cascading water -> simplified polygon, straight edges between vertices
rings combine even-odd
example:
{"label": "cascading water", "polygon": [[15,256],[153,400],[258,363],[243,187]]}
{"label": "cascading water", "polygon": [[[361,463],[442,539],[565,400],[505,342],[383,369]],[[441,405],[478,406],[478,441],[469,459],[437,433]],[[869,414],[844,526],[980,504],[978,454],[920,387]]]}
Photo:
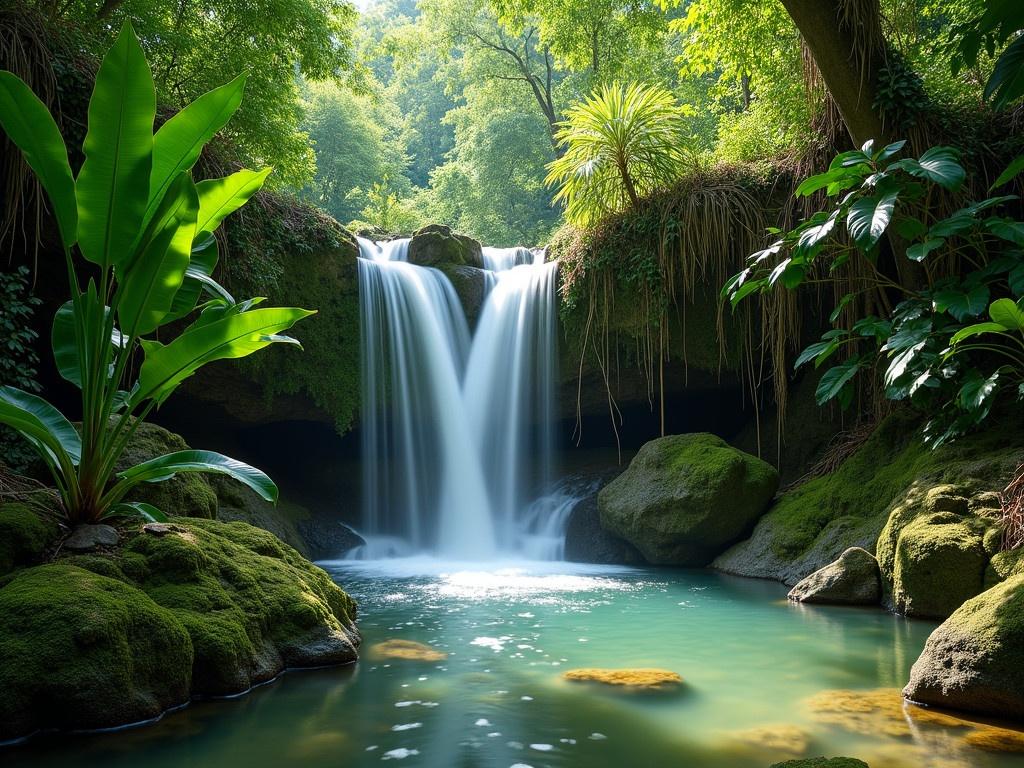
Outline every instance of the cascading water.
{"label": "cascading water", "polygon": [[[544,253],[520,248],[483,250],[485,301],[473,336],[451,282],[440,270],[408,264],[409,239],[378,243],[360,238],[359,272],[363,393],[363,474],[365,558],[430,550],[448,557],[482,559],[501,553],[526,554],[524,543],[537,526],[537,505],[549,483],[554,451],[554,388],[556,369],[555,262],[544,262]],[[543,554],[557,554],[557,547],[547,547]]]}

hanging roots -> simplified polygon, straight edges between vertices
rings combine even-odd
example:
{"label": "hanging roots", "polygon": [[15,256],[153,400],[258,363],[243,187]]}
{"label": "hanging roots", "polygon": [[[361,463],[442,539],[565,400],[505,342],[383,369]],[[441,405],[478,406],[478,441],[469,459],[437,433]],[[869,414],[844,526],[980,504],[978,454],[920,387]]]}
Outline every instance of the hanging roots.
{"label": "hanging roots", "polygon": [[1000,495],[1004,528],[1003,533],[1002,550],[1011,550],[1024,546],[1024,465],[1022,465],[1013,479]]}

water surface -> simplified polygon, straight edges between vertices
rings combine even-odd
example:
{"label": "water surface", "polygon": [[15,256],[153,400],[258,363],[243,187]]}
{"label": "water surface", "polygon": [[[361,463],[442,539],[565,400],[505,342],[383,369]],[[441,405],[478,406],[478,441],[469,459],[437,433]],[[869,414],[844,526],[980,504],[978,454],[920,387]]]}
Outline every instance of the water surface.
{"label": "water surface", "polygon": [[[934,624],[906,620],[875,609],[803,607],[787,603],[781,585],[699,571],[673,571],[545,564],[472,565],[408,559],[403,561],[322,564],[360,601],[365,658],[353,667],[294,672],[237,700],[196,703],[152,726],[111,734],[42,739],[4,753],[5,765],[157,768],[303,765],[311,768],[393,765],[439,768],[648,767],[765,768],[772,762],[805,755],[844,754],[866,759],[874,768],[913,766],[1004,768],[1024,765],[1024,757],[983,752],[964,741],[971,727],[945,727],[895,711],[848,715],[815,711],[813,698],[831,690],[873,691],[900,688]],[[562,680],[567,669],[589,667],[661,667],[679,672],[687,682],[677,693],[633,693]],[[426,643],[449,655],[441,663],[373,659],[372,645],[394,637]]]}

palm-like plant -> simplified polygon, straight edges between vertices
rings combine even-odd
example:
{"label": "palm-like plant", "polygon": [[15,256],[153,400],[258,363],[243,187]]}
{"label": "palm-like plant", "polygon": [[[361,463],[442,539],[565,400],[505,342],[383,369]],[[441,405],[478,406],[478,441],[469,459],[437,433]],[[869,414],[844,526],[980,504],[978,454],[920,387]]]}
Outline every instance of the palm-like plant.
{"label": "palm-like plant", "polygon": [[643,197],[675,180],[679,175],[685,156],[682,147],[682,110],[671,92],[657,85],[611,83],[604,86],[585,101],[570,108],[556,135],[562,155],[548,164],[547,186],[560,186],[554,200],[565,204],[567,220],[577,225],[586,227],[605,215],[636,206]]}
{"label": "palm-like plant", "polygon": [[[50,199],[64,251],[72,298],[57,312],[52,328],[52,346],[59,374],[82,390],[82,422],[80,430],[42,397],[11,387],[0,387],[0,422],[14,428],[33,446],[50,471],[70,523],[94,522],[112,514],[135,514],[158,519],[163,514],[150,505],[126,501],[136,484],[165,480],[181,472],[215,472],[235,477],[272,502],[278,490],[269,477],[255,468],[214,452],[189,450],[158,457],[115,475],[115,466],[140,422],[198,368],[213,360],[243,357],[276,342],[298,343],[281,333],[312,312],[296,308],[258,308],[259,298],[237,303],[212,277],[218,254],[214,233],[222,221],[260,189],[269,171],[243,170],[225,178],[193,182],[191,171],[204,145],[224,126],[241,103],[243,76],[197,99],[153,133],[156,101],[152,74],[131,27],[127,24],[100,65],[89,107],[83,164],[77,178],[72,174],[64,141],[45,106],[24,82],[9,72],[0,71],[0,125],[23,154]],[[193,314],[202,295],[209,296],[193,320],[176,338],[159,341],[152,337],[160,327]],[[77,268],[72,254],[76,249],[86,262]]]}

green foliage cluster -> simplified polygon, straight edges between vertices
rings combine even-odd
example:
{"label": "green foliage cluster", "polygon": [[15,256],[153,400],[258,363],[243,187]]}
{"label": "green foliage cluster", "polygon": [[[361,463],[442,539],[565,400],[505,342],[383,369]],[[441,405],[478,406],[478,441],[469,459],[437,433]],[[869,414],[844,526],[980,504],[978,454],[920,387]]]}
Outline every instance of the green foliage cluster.
{"label": "green foliage cluster", "polygon": [[[0,422],[15,429],[35,450],[50,472],[70,523],[91,522],[113,514],[136,514],[155,519],[163,514],[150,504],[124,500],[139,483],[163,481],[181,472],[211,472],[229,475],[247,484],[269,501],[276,498],[277,488],[261,471],[214,452],[184,450],[161,456],[116,473],[115,466],[142,419],[200,367],[214,360],[244,357],[275,342],[296,343],[282,332],[311,312],[294,308],[254,309],[260,298],[238,303],[212,277],[219,252],[214,234],[222,221],[258,191],[269,172],[240,171],[228,177],[194,183],[191,172],[205,144],[229,120],[241,101],[244,78],[239,78],[200,97],[153,133],[157,97],[151,71],[131,26],[126,24],[100,66],[89,108],[81,171],[73,176],[64,140],[46,107],[23,81],[9,72],[0,72],[0,123],[37,176],[51,203],[63,248],[72,298],[57,311],[52,328],[52,345],[59,374],[82,391],[82,424],[80,430],[43,398],[12,386],[0,387]],[[179,336],[159,342],[154,336],[159,328],[192,315],[204,293],[211,297]],[[75,249],[83,256],[84,289],[71,252]],[[136,376],[131,360],[140,352],[143,357]]]}
{"label": "green foliage cluster", "polygon": [[[37,381],[39,358],[34,346],[39,334],[32,328],[32,319],[41,301],[29,291],[29,269],[23,266],[9,272],[0,272],[0,385],[13,386],[28,392],[39,392],[41,387]],[[6,427],[0,427],[0,461],[16,471],[23,471],[32,460],[35,454],[26,444]]]}

